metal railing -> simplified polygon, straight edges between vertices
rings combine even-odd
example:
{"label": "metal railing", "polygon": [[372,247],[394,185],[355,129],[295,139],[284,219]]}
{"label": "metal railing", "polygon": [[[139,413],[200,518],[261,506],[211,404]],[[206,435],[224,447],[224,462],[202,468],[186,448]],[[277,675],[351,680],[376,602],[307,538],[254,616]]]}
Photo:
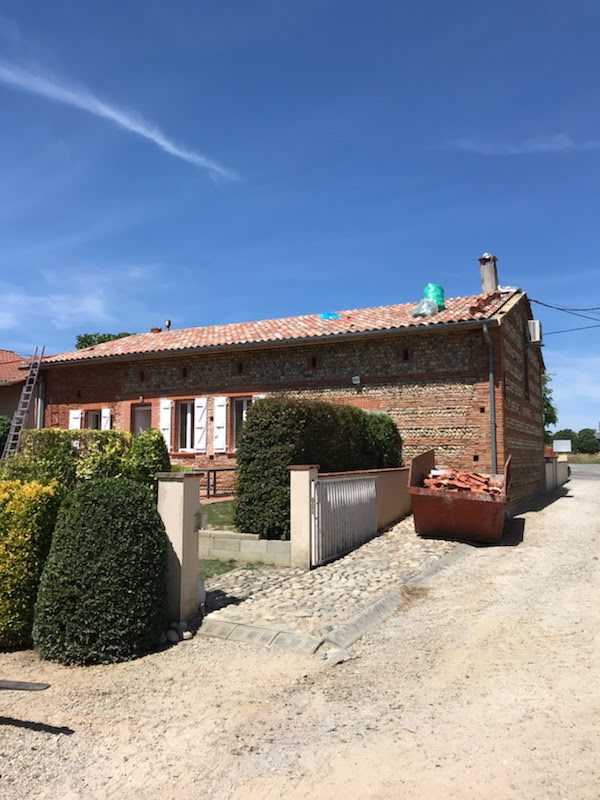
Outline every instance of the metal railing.
{"label": "metal railing", "polygon": [[354,478],[325,478],[312,481],[311,494],[312,511],[311,520],[311,566],[318,566],[347,553],[374,537],[377,532],[376,477],[356,477]]}

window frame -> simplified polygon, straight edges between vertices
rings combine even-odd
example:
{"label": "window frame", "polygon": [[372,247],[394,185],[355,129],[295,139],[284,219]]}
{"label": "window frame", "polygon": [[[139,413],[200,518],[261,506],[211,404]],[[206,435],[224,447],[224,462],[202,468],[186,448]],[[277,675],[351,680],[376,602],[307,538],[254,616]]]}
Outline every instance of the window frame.
{"label": "window frame", "polygon": [[[85,429],[89,430],[93,430],[102,431],[102,409],[92,409],[85,412]],[[94,416],[97,418],[97,425],[92,426],[91,421]]]}
{"label": "window frame", "polygon": [[[240,397],[233,397],[231,404],[232,412],[233,452],[236,452],[238,448],[238,435],[241,434],[246,418],[248,410],[253,403],[254,398],[250,395],[246,396]],[[238,403],[242,403],[242,409],[241,424],[238,433],[238,428],[237,409]]]}
{"label": "window frame", "polygon": [[[196,452],[194,448],[195,400],[180,400],[177,404],[178,411],[177,416],[177,451],[184,453],[192,453]],[[184,433],[183,422],[184,418],[183,409],[186,408],[185,419],[185,445],[182,447],[182,434]]]}

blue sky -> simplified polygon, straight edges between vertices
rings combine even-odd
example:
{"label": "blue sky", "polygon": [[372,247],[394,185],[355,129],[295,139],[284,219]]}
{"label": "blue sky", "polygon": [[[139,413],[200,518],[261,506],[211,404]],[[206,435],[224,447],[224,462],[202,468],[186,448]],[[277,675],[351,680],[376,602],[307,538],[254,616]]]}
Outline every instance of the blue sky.
{"label": "blue sky", "polygon": [[[598,227],[600,128],[598,36],[600,5],[593,0],[359,2],[351,0],[160,1],[82,3],[75,0],[1,0],[0,13],[0,346],[26,353],[43,342],[49,351],[72,349],[77,332],[145,330],[169,317],[180,327],[418,300],[425,282],[440,282],[449,296],[479,292],[478,255],[486,250],[497,254],[501,284],[522,286],[533,299],[577,307],[600,306]],[[559,409],[559,427],[595,427],[600,419],[600,328],[547,337],[544,353]],[[537,306],[546,332],[594,323]]]}

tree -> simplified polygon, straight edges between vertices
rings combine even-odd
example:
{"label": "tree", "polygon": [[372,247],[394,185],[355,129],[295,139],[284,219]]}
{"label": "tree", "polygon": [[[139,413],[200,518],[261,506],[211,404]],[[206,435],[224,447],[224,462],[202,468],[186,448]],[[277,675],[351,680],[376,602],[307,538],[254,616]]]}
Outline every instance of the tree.
{"label": "tree", "polygon": [[576,446],[577,452],[587,454],[595,454],[600,452],[600,441],[596,438],[595,431],[591,428],[584,428],[577,433]]}
{"label": "tree", "polygon": [[105,342],[110,341],[132,335],[130,332],[121,332],[119,333],[86,333],[77,335],[76,340],[76,349],[81,349]]}
{"label": "tree", "polygon": [[558,418],[558,412],[556,406],[553,401],[552,392],[550,385],[552,379],[548,373],[542,374],[542,394],[543,404],[544,436],[546,443],[550,443],[554,437],[549,431],[548,426],[557,424]]}

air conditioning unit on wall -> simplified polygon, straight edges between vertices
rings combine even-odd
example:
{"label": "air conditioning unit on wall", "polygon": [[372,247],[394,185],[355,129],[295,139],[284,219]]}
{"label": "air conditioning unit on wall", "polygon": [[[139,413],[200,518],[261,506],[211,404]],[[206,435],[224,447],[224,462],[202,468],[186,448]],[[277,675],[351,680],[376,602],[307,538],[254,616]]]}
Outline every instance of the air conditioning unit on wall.
{"label": "air conditioning unit on wall", "polygon": [[540,346],[543,344],[542,339],[542,326],[541,321],[537,320],[529,320],[528,322],[529,340],[530,344]]}

